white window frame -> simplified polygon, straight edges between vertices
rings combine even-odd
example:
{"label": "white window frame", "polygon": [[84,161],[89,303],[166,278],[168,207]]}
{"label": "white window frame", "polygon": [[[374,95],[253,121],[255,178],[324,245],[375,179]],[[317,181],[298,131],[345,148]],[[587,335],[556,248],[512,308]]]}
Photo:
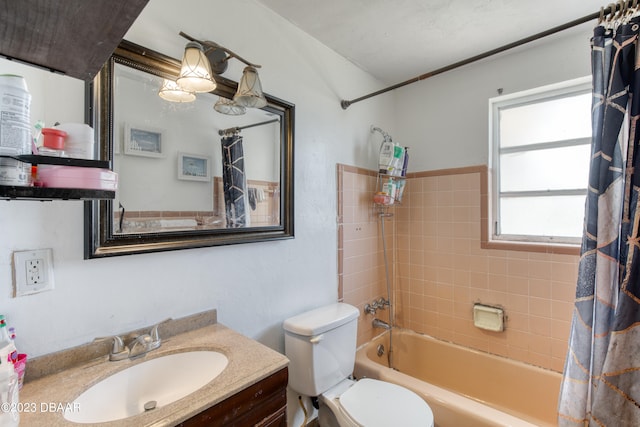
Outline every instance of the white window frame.
{"label": "white window frame", "polygon": [[[561,141],[549,142],[519,147],[511,147],[500,149],[500,112],[501,108],[522,106],[543,101],[548,101],[569,96],[590,93],[592,89],[591,75],[580,78],[489,99],[489,207],[490,211],[488,217],[489,237],[490,241],[541,244],[558,244],[576,246],[580,244],[582,238],[577,238],[561,236],[542,236],[503,234],[500,231],[500,154],[505,152],[526,151],[576,145],[591,144],[591,138],[584,138]],[[502,193],[511,196],[520,194],[524,195],[537,196],[554,194],[561,195],[586,195],[587,189],[585,180],[585,188],[542,191],[510,192]]]}

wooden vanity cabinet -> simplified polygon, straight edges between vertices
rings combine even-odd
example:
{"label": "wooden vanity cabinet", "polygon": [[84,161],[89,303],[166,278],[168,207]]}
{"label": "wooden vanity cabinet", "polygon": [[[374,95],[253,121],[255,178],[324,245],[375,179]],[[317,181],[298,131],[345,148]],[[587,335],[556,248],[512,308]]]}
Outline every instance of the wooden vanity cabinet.
{"label": "wooden vanity cabinet", "polygon": [[216,427],[220,426],[229,427],[246,427],[250,426],[261,427],[287,427],[286,410],[286,389],[288,381],[288,369],[285,367],[279,371],[252,385],[210,408],[179,424],[178,427]]}

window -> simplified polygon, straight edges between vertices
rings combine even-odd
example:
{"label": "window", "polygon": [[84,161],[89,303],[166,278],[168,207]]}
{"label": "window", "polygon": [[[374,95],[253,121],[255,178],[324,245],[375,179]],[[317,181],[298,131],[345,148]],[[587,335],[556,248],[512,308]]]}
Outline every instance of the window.
{"label": "window", "polygon": [[490,123],[491,213],[490,217],[492,240],[498,240],[545,243],[579,244],[582,235],[585,198],[587,190],[591,142],[591,78],[587,77],[571,81],[490,99],[489,104]]}

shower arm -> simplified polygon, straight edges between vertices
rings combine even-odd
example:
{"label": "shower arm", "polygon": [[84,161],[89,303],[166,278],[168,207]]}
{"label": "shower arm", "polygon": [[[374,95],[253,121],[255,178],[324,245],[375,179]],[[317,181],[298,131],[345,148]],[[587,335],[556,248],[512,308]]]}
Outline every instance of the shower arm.
{"label": "shower arm", "polygon": [[378,127],[374,127],[372,124],[371,129],[371,133],[378,132],[383,136],[384,140],[383,142],[391,142],[392,140],[391,136],[380,128]]}

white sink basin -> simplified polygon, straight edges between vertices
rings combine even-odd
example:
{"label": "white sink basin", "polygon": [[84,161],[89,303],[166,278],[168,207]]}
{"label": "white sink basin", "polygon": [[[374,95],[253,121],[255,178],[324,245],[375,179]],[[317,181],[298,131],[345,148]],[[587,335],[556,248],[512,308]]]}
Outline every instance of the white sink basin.
{"label": "white sink basin", "polygon": [[72,406],[75,410],[65,412],[65,419],[78,423],[92,423],[113,421],[122,419],[145,412],[145,408],[158,408],[178,400],[199,389],[214,379],[224,370],[228,363],[227,357],[219,352],[211,351],[192,351],[168,355],[148,360],[118,372],[93,385],[75,399]]}

